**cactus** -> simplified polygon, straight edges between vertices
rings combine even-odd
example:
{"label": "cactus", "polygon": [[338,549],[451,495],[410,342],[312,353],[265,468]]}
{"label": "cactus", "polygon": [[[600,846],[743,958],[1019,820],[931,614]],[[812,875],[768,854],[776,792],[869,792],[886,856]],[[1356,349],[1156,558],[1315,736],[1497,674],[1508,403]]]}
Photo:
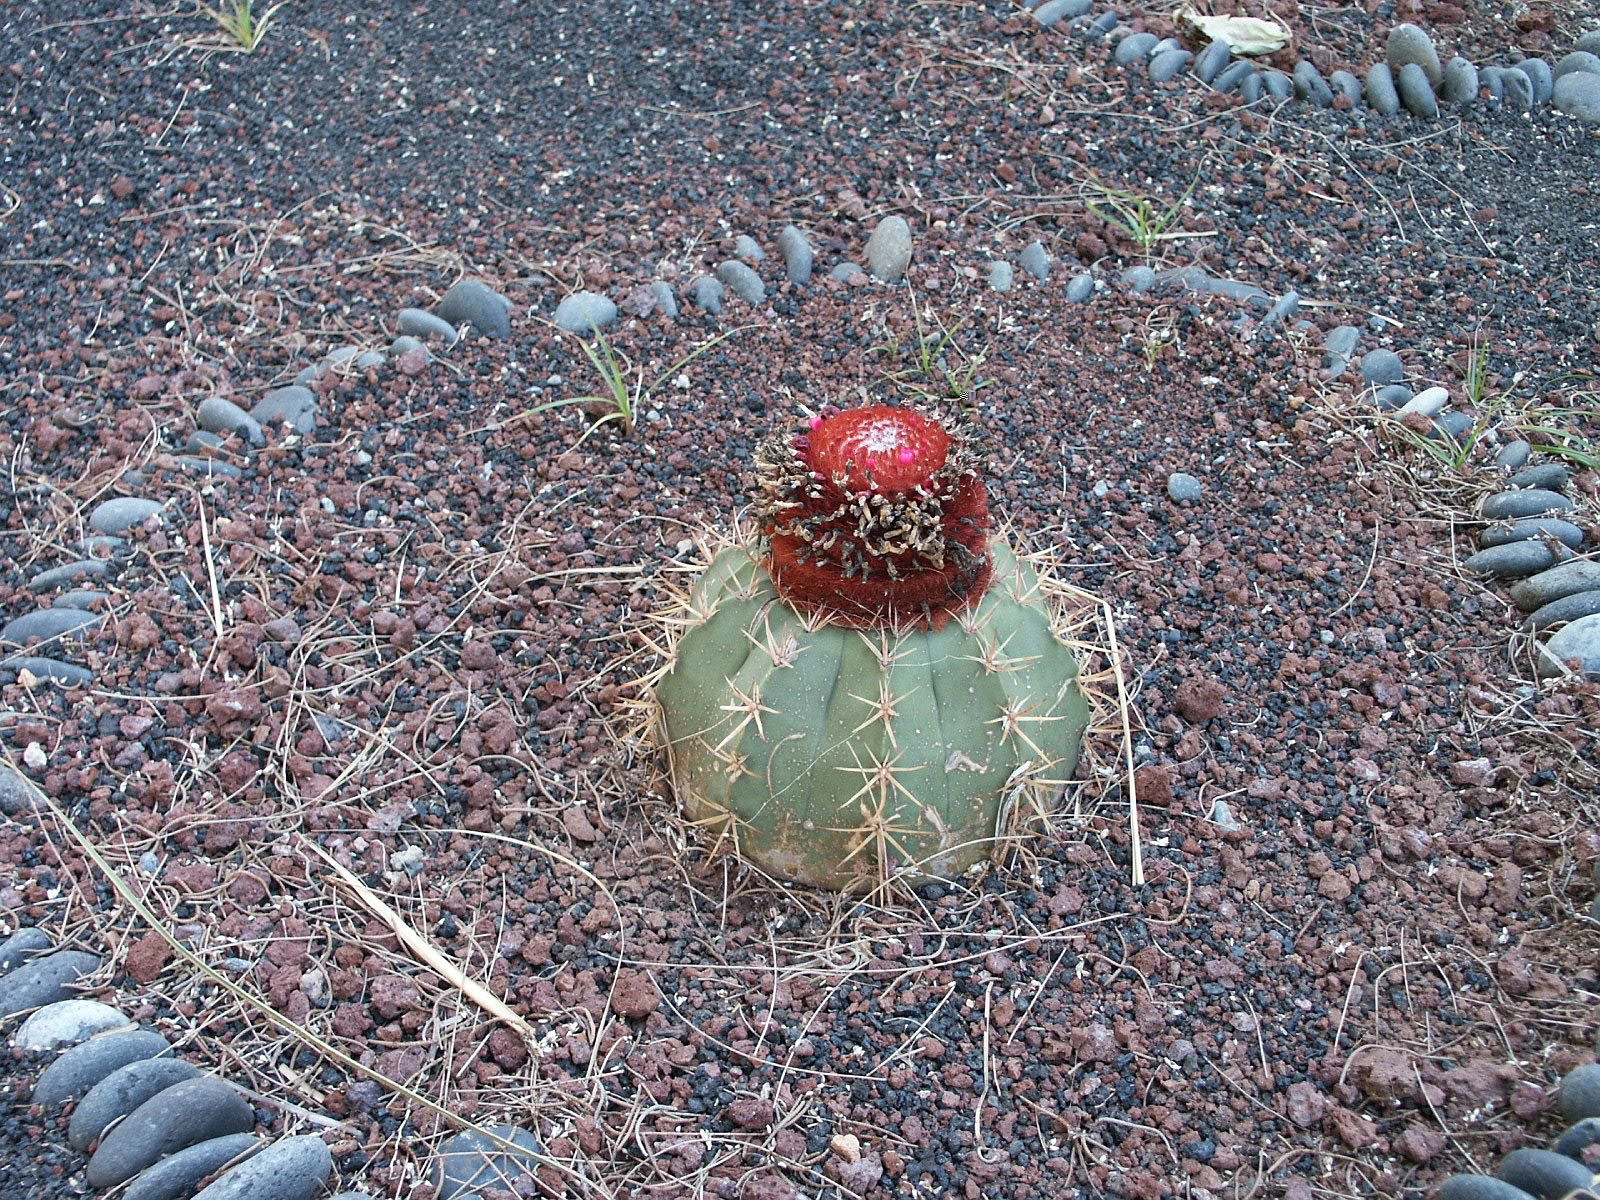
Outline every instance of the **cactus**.
{"label": "cactus", "polygon": [[761,451],[760,544],[723,548],[693,587],[683,630],[654,692],[674,788],[690,821],[736,846],[739,853],[775,877],[846,891],[870,891],[886,882],[953,877],[996,855],[1024,816],[1048,805],[1072,774],[1088,713],[1073,652],[1059,634],[1047,586],[1036,571],[991,533],[980,467],[968,430],[913,409],[874,406],[841,413],[827,409],[806,435],[769,441]]}

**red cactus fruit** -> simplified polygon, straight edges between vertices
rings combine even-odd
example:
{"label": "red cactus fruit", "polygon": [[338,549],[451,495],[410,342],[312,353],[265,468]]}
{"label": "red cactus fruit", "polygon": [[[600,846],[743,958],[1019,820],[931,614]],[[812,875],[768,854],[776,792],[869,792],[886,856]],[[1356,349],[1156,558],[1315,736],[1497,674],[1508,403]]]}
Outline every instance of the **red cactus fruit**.
{"label": "red cactus fruit", "polygon": [[978,455],[963,427],[915,409],[878,405],[852,410],[825,409],[805,434],[769,440],[758,456],[762,494],[759,500],[769,571],[781,595],[795,607],[820,613],[836,623],[866,628],[938,628],[982,597],[990,581],[989,515]]}

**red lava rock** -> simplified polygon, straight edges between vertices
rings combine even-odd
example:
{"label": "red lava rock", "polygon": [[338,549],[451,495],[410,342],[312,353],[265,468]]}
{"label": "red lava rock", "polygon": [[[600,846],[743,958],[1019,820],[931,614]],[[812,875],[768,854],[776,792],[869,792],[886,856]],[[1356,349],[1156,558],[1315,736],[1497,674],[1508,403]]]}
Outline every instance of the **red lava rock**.
{"label": "red lava rock", "polygon": [[1336,1106],[1328,1115],[1326,1120],[1334,1135],[1351,1150],[1361,1150],[1376,1143],[1379,1137],[1378,1130],[1372,1121],[1348,1109]]}
{"label": "red lava rock", "polygon": [[1444,1151],[1446,1144],[1445,1136],[1436,1129],[1417,1124],[1407,1126],[1394,1142],[1395,1150],[1413,1163],[1427,1164]]}
{"label": "red lava rock", "polygon": [[1492,787],[1495,779],[1495,769],[1493,764],[1488,758],[1479,758],[1457,761],[1451,765],[1451,777],[1453,782],[1463,787]]}
{"label": "red lava rock", "polygon": [[158,977],[173,957],[174,952],[166,939],[157,933],[152,932],[144,935],[131,945],[126,956],[125,967],[129,976],[139,984],[148,984]]}
{"label": "red lava rock", "polygon": [[725,1114],[730,1122],[741,1129],[756,1130],[768,1128],[775,1119],[775,1110],[770,1101],[751,1097],[737,1099],[727,1107]]}
{"label": "red lava rock", "polygon": [[497,1026],[488,1036],[487,1049],[496,1064],[508,1071],[516,1071],[527,1063],[530,1052],[523,1038],[504,1026]]}
{"label": "red lava rock", "polygon": [[574,805],[564,809],[562,813],[562,823],[567,832],[578,842],[591,843],[599,840],[601,836],[590,821],[583,807]]}
{"label": "red lava rock", "polygon": [[1418,1081],[1411,1060],[1402,1052],[1382,1046],[1362,1050],[1349,1069],[1348,1076],[1369,1098],[1393,1104],[1415,1095],[1418,1087]]}
{"label": "red lava rock", "polygon": [[612,1007],[619,1015],[632,1020],[643,1019],[656,1011],[662,998],[654,979],[646,972],[625,968],[618,971],[611,996]]}
{"label": "red lava rock", "polygon": [[407,977],[393,974],[384,974],[373,979],[369,988],[369,1001],[376,1012],[384,1019],[392,1019],[421,1006],[421,993],[415,981]]}
{"label": "red lava rock", "polygon": [[466,644],[461,651],[461,665],[467,669],[483,670],[492,669],[498,665],[498,656],[492,645],[485,641],[474,641]]}
{"label": "red lava rock", "polygon": [[1180,686],[1175,697],[1174,708],[1185,719],[1195,724],[1203,724],[1221,715],[1227,695],[1226,689],[1218,682],[1213,680],[1189,680]]}

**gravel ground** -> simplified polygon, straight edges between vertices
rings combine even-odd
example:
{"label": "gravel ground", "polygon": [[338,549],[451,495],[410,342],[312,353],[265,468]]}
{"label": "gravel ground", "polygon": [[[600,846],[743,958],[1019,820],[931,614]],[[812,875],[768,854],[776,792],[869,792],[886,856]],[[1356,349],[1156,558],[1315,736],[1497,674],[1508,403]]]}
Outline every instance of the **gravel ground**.
{"label": "gravel ground", "polygon": [[[1455,570],[1453,520],[1473,489],[1378,441],[1347,378],[1322,380],[1321,336],[1240,327],[1229,301],[1104,291],[1085,307],[1065,300],[1079,268],[1109,280],[1144,255],[1091,210],[1090,177],[1186,204],[1155,265],[1195,261],[1279,293],[1293,286],[1316,325],[1363,324],[1419,377],[1461,388],[1470,345],[1490,352],[1490,391],[1519,403],[1571,395],[1596,357],[1597,138],[1547,112],[1363,125],[1347,114],[1267,117],[1121,74],[1094,51],[972,5],[732,4],[360,10],[306,0],[248,58],[179,45],[203,23],[100,3],[66,24],[40,5],[15,6],[0,34],[9,219],[4,304],[0,614],[26,610],[28,577],[65,559],[95,501],[119,493],[169,500],[120,571],[88,696],[0,680],[8,756],[44,753],[33,775],[193,952],[358,1063],[464,1117],[524,1124],[544,1139],[543,1188],[570,1196],[1408,1196],[1554,1128],[1549,1085],[1592,1053],[1597,938],[1587,925],[1599,700],[1593,684],[1522,689],[1505,598]],[[1122,780],[1086,772],[1083,819],[1066,821],[1015,869],[890,911],[767,889],[685,842],[648,760],[613,734],[653,657],[640,622],[684,576],[697,530],[728,521],[755,443],[809,402],[914,394],[915,311],[961,325],[946,365],[975,368],[998,511],[1113,607],[1132,683],[1147,886],[1132,888]],[[54,817],[0,824],[0,910],[111,940],[142,1021],[188,1033],[261,1091],[337,1118],[344,1183],[409,1198],[442,1120],[427,1108],[305,1048],[185,966],[107,889]],[[244,475],[202,490],[172,462],[207,394],[253,400],[337,344],[378,345],[395,309],[430,303],[464,271],[492,279],[514,303],[509,340],[467,339],[419,370],[372,369],[319,379],[322,427],[225,452]],[[727,257],[741,232],[765,245],[766,303],[625,319],[614,340],[652,386],[633,433],[535,405],[597,390],[579,345],[543,320],[579,286],[624,300],[654,277],[683,286]],[[311,848],[324,847],[538,1030],[535,1052],[408,954]],[[824,277],[891,211],[916,231],[910,290]],[[22,1154],[37,1197],[78,1195],[15,1106],[0,1117],[0,1150]],[[983,266],[1037,238],[1056,262],[1050,281],[991,293]],[[776,231],[795,221],[819,250],[811,288],[779,283]],[[1185,504],[1165,492],[1179,470],[1204,488]]]}

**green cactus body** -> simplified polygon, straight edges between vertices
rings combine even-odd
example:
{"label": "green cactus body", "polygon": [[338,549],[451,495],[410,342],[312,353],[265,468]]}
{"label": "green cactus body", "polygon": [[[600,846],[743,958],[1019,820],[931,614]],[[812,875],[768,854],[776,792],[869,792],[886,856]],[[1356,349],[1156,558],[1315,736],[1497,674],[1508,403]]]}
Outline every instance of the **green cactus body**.
{"label": "green cactus body", "polygon": [[719,553],[691,592],[689,622],[656,692],[674,786],[687,816],[710,837],[732,838],[739,853],[775,877],[838,890],[867,891],[890,879],[951,878],[992,857],[1022,811],[1048,807],[1072,775],[1088,713],[1074,653],[1058,634],[1039,575],[999,539],[992,539],[993,575],[980,599],[938,628],[853,628],[795,608],[782,596],[756,550],[735,546]]}

